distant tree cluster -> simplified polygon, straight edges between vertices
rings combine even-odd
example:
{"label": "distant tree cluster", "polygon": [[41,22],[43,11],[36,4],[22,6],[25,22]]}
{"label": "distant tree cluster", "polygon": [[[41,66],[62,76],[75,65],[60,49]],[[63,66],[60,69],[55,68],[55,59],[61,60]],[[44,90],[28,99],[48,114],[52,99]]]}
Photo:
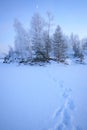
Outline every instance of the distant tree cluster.
{"label": "distant tree cluster", "polygon": [[68,54],[68,51],[70,47],[72,50],[72,56],[77,59],[77,61],[81,62],[81,63],[83,62],[85,53],[87,49],[87,40],[86,38],[81,40],[80,41],[77,35],[70,34],[72,35],[69,37],[64,35],[60,26],[58,24],[54,32],[51,29],[53,25],[53,17],[51,13],[47,13],[47,19],[49,20],[45,20],[40,16],[41,15],[37,13],[35,14],[34,14],[31,20],[30,28],[27,30],[23,27],[21,23],[17,20],[14,21],[14,26],[16,34],[14,44],[14,48],[10,47],[9,50],[8,54],[6,55],[4,59],[4,63],[16,62],[20,63],[33,64],[41,62],[48,62],[51,60],[53,60],[59,62],[66,63],[66,59],[70,57],[70,54]]}

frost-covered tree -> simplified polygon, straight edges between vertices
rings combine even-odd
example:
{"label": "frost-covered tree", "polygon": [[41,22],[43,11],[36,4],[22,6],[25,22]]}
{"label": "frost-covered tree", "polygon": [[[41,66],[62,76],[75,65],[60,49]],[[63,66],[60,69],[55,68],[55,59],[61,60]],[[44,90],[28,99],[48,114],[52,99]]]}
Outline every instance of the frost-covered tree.
{"label": "frost-covered tree", "polygon": [[48,59],[50,58],[50,54],[52,47],[51,33],[53,32],[51,32],[53,25],[53,17],[52,13],[48,12],[47,11],[47,16],[46,27],[46,31],[44,33],[44,37],[45,47],[46,55]]}
{"label": "frost-covered tree", "polygon": [[66,55],[67,48],[66,39],[65,41],[64,36],[60,26],[58,25],[53,36],[53,44],[54,48],[53,46],[54,50],[54,55],[55,59],[59,62],[64,62],[67,56]]}
{"label": "frost-covered tree", "polygon": [[15,39],[15,51],[17,55],[17,59],[18,57],[21,61],[22,60],[26,61],[31,58],[32,54],[32,50],[31,46],[30,39],[28,32],[24,29],[21,23],[17,20],[15,20],[14,25],[15,30],[16,34]]}
{"label": "frost-covered tree", "polygon": [[44,31],[43,36],[44,48],[46,59],[49,60],[50,59],[50,55],[52,43],[51,36],[50,38],[47,31]]}
{"label": "frost-covered tree", "polygon": [[7,55],[6,53],[6,56],[4,58],[4,63],[9,63],[14,61],[14,52],[13,48],[9,46],[9,50]]}
{"label": "frost-covered tree", "polygon": [[71,38],[70,38],[72,46],[72,47],[74,53],[74,57],[79,58],[79,61],[82,62],[83,62],[84,56],[83,52],[83,48],[81,44],[81,40],[80,42],[78,35],[75,35],[71,34]]}
{"label": "frost-covered tree", "polygon": [[43,37],[43,33],[45,25],[44,19],[37,13],[35,14],[34,14],[31,20],[31,30],[30,28],[31,32],[31,37],[33,52],[33,56],[34,60],[35,60],[39,61],[39,60],[42,61],[40,60],[44,60],[45,56],[44,47]]}
{"label": "frost-covered tree", "polygon": [[82,44],[83,50],[86,51],[87,51],[87,38],[83,38],[81,42]]}

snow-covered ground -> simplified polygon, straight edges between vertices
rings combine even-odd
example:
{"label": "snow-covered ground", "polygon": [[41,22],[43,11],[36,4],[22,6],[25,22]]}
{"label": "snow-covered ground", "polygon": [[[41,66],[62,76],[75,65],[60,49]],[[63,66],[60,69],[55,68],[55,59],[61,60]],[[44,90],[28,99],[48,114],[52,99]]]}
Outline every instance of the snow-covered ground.
{"label": "snow-covered ground", "polygon": [[21,66],[14,64],[4,64],[0,63],[0,130],[87,130],[87,65],[76,64],[66,65],[65,65],[54,63],[43,66],[35,66],[21,65]]}

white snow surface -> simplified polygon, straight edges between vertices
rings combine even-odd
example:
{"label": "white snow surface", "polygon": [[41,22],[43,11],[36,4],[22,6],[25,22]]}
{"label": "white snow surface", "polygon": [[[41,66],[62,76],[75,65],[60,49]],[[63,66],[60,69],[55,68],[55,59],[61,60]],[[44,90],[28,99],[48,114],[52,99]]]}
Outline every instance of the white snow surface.
{"label": "white snow surface", "polygon": [[87,65],[77,64],[66,65],[54,63],[48,64],[44,66],[34,66],[24,65],[10,64],[6,64],[0,63],[0,130],[87,130]]}

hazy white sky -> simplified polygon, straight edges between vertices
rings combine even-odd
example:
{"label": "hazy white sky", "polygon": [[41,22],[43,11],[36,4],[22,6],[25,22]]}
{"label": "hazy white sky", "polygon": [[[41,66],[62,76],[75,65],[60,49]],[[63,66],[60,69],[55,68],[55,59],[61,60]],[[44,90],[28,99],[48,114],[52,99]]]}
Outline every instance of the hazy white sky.
{"label": "hazy white sky", "polygon": [[61,26],[63,30],[66,34],[70,34],[72,32],[79,35],[80,37],[84,37],[87,36],[87,0],[0,0],[0,47],[7,45],[5,46],[11,45],[13,44],[15,35],[14,31],[13,22],[14,24],[14,19],[17,18],[23,23],[25,27],[28,27],[29,25],[30,20],[32,15],[37,11],[42,15],[42,16],[46,14],[47,10],[48,11],[52,12],[55,17],[55,22]]}

